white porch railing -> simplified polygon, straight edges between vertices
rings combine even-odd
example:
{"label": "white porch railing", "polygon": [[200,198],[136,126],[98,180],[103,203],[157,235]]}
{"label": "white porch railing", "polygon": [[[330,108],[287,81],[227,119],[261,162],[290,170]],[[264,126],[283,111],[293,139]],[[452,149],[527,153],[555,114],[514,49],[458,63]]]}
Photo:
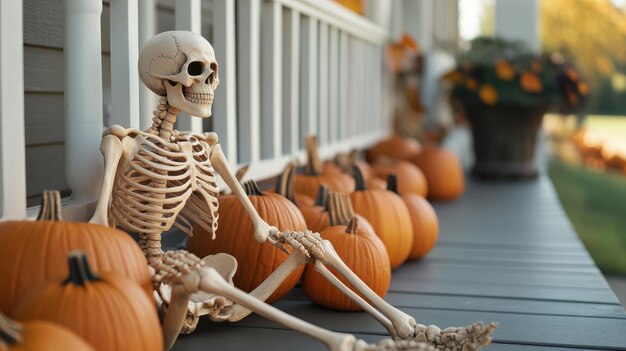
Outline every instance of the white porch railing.
{"label": "white porch railing", "polygon": [[[216,93],[212,125],[232,166],[251,162],[250,176],[263,179],[276,174],[291,158],[303,157],[302,140],[305,134],[319,135],[321,157],[372,143],[388,133],[389,124],[383,92],[383,45],[388,35],[382,27],[328,0],[212,0],[212,41],[219,63],[220,86]],[[67,218],[86,219],[98,192],[102,160],[98,150],[102,128],[102,101],[100,20],[102,0],[65,0],[65,102],[66,174],[73,196],[63,202]],[[26,210],[23,140],[24,113],[20,98],[24,90],[16,82],[23,71],[23,60],[14,53],[21,52],[22,36],[16,34],[16,28],[21,28],[21,0],[1,1],[0,59],[0,173],[2,184],[0,218],[24,218],[35,209]],[[153,99],[138,81],[136,64],[139,44],[154,34],[156,0],[110,0],[111,16],[111,92],[113,122],[129,127],[146,128],[151,117]],[[176,28],[200,32],[202,0],[176,0],[175,7]],[[204,132],[202,120],[181,115],[179,129]]]}

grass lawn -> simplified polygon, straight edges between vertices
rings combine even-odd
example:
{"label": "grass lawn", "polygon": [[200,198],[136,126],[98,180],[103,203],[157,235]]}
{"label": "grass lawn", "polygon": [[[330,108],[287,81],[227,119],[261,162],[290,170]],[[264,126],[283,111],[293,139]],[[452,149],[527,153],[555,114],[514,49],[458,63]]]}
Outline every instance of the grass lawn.
{"label": "grass lawn", "polygon": [[549,164],[549,174],[552,179],[561,201],[568,215],[580,237],[603,273],[626,276],[626,176],[611,172],[599,173],[590,171],[580,166],[567,164],[554,157]]}

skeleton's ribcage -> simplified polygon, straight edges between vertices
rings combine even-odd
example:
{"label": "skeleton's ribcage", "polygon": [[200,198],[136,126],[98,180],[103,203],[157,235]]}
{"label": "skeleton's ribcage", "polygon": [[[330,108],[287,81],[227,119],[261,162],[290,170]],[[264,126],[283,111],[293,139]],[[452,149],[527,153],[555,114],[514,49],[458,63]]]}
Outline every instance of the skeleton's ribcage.
{"label": "skeleton's ribcage", "polygon": [[157,234],[170,229],[173,225],[191,235],[192,223],[199,225],[214,234],[217,228],[218,210],[217,196],[219,192],[216,182],[214,171],[209,159],[209,145],[192,137],[189,141],[181,141],[176,144],[165,144],[157,137],[139,135],[135,139],[135,150],[133,158],[124,162],[114,185],[110,212],[115,224],[129,231],[146,234]]}

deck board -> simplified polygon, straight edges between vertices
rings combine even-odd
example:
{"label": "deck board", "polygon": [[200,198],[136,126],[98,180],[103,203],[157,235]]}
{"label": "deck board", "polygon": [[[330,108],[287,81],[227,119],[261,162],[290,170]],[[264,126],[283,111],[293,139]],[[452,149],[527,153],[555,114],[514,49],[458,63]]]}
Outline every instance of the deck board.
{"label": "deck board", "polygon": [[[487,350],[554,351],[583,350],[626,350],[626,314],[574,231],[562,208],[548,179],[543,176],[534,181],[512,183],[508,182],[487,183],[469,180],[465,194],[459,201],[433,204],[441,221],[440,241],[436,249],[425,260],[408,263],[395,271],[387,300],[413,316],[421,323],[445,326],[460,326],[476,321],[497,321],[501,324],[494,334],[494,343]],[[237,323],[218,324],[203,320],[194,334],[181,337],[175,350],[203,350],[207,348],[225,350],[241,350],[249,348],[279,350],[324,350],[323,344],[254,315]],[[284,299],[274,305],[280,309],[313,323],[333,330],[353,333],[371,343],[386,335],[385,330],[365,313],[341,313],[317,307],[310,303],[302,289],[298,286]]]}

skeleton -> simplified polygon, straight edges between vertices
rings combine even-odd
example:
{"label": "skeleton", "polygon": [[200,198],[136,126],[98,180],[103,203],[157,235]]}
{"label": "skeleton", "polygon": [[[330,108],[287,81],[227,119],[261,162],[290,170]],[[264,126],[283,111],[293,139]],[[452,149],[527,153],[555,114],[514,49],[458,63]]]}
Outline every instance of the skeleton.
{"label": "skeleton", "polygon": [[[101,148],[105,161],[105,175],[96,210],[91,222],[119,227],[140,234],[139,244],[147,258],[155,284],[155,293],[163,318],[163,330],[166,348],[171,348],[179,332],[192,332],[200,316],[206,315],[214,321],[237,321],[254,312],[321,341],[332,350],[427,350],[431,348],[418,341],[446,350],[477,350],[491,341],[490,335],[496,324],[477,323],[466,328],[445,329],[417,324],[412,317],[396,309],[374,293],[341,260],[330,243],[311,231],[281,233],[260,218],[231,170],[214,133],[179,133],[173,126],[180,111],[203,118],[210,117],[214,93],[219,83],[218,66],[213,49],[202,36],[189,32],[175,31],[161,33],[146,43],[139,57],[139,70],[142,81],[154,92],[162,97],[154,113],[153,124],[146,132],[114,126],[104,132]],[[254,224],[254,239],[260,244],[268,242],[286,251],[285,244],[292,248],[289,258],[258,287],[249,294],[235,288],[231,282],[237,265],[235,258],[226,254],[213,255],[200,259],[185,251],[163,252],[161,248],[161,233],[175,226],[191,236],[193,223],[202,227],[215,235],[218,220],[216,171],[243,205]],[[263,302],[296,268],[308,262],[312,263],[317,271],[381,323],[396,341],[387,340],[375,345],[369,345],[349,335],[328,331],[293,317]],[[330,266],[345,278],[362,296],[356,295],[325,267]]]}

